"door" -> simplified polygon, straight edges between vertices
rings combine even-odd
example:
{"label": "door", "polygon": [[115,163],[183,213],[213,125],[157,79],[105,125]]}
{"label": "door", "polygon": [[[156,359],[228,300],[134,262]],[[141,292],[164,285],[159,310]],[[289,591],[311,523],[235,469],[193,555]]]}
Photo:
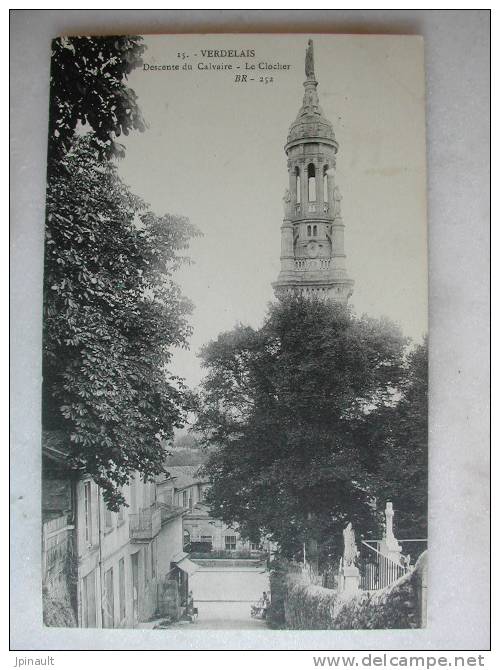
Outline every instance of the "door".
{"label": "door", "polygon": [[104,615],[104,628],[114,628],[114,591],[113,572],[113,568],[111,568],[105,572],[105,592]]}
{"label": "door", "polygon": [[95,570],[83,578],[82,590],[83,608],[83,626],[92,628],[96,627],[97,620],[96,613],[96,603],[95,574]]}
{"label": "door", "polygon": [[138,594],[139,588],[138,584],[139,570],[139,551],[131,555],[132,579],[132,588],[133,610],[133,625],[135,626],[138,622]]}

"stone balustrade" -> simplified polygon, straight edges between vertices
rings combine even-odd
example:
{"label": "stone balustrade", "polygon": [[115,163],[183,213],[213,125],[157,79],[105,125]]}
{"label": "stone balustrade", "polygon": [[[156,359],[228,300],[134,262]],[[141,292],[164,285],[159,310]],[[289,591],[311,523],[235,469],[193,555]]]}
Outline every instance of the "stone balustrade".
{"label": "stone balustrade", "polygon": [[295,270],[302,271],[307,271],[324,270],[330,268],[331,260],[330,258],[322,258],[318,259],[296,259],[294,262]]}
{"label": "stone balustrade", "polygon": [[307,217],[312,216],[321,216],[328,215],[330,210],[329,203],[325,202],[324,203],[314,202],[306,202],[303,208],[302,203],[296,203],[293,207],[293,211],[295,215],[302,215]]}

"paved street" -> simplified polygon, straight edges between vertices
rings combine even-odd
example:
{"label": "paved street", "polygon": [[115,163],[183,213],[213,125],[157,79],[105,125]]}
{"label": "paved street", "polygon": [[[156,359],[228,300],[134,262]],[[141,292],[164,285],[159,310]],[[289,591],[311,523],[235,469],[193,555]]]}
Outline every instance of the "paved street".
{"label": "paved street", "polygon": [[202,566],[195,574],[190,577],[190,587],[193,593],[194,603],[199,613],[197,621],[191,624],[187,623],[177,623],[169,628],[224,629],[247,629],[266,628],[265,621],[251,618],[250,613],[251,604],[259,600],[264,590],[269,591],[268,574],[263,567],[231,567],[213,568]]}

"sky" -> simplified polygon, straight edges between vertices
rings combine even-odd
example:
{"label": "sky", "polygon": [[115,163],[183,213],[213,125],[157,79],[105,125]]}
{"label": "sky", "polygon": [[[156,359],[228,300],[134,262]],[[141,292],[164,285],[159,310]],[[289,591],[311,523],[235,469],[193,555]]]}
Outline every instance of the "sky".
{"label": "sky", "polygon": [[[309,35],[240,35],[147,36],[144,62],[149,65],[180,66],[179,70],[136,69],[129,77],[149,129],[120,139],[126,146],[126,157],[118,164],[121,176],[134,192],[146,200],[157,214],[169,213],[187,216],[203,235],[192,242],[189,254],[194,263],[179,272],[176,279],[193,304],[191,349],[175,351],[171,370],[185,378],[191,387],[198,384],[202,376],[198,354],[200,347],[239,322],[258,327],[264,319],[268,303],[274,299],[271,285],[280,270],[280,228],[283,216],[283,193],[288,184],[284,146],[289,127],[302,105],[305,49]],[[338,144],[336,182],[341,189],[347,271],[355,283],[350,303],[358,315],[385,316],[400,324],[404,334],[419,342],[427,330],[427,264],[425,139],[423,45],[420,37],[383,36],[314,36],[315,67],[320,105],[333,126]],[[208,57],[207,50],[254,50],[255,57]],[[199,69],[199,65],[232,64],[233,70]],[[258,63],[289,65],[287,69],[258,69]],[[255,78],[254,82],[235,83],[235,75],[244,73]],[[245,70],[245,63],[256,65],[256,70]]]}

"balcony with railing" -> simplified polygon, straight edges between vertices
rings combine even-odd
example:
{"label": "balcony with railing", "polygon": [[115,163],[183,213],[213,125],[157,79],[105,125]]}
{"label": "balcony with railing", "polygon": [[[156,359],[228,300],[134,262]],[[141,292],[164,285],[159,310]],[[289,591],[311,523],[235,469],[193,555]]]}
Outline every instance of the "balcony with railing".
{"label": "balcony with railing", "polygon": [[154,538],[161,530],[161,509],[154,507],[141,509],[138,513],[133,514],[129,514],[129,526],[130,540],[133,542],[147,542]]}

